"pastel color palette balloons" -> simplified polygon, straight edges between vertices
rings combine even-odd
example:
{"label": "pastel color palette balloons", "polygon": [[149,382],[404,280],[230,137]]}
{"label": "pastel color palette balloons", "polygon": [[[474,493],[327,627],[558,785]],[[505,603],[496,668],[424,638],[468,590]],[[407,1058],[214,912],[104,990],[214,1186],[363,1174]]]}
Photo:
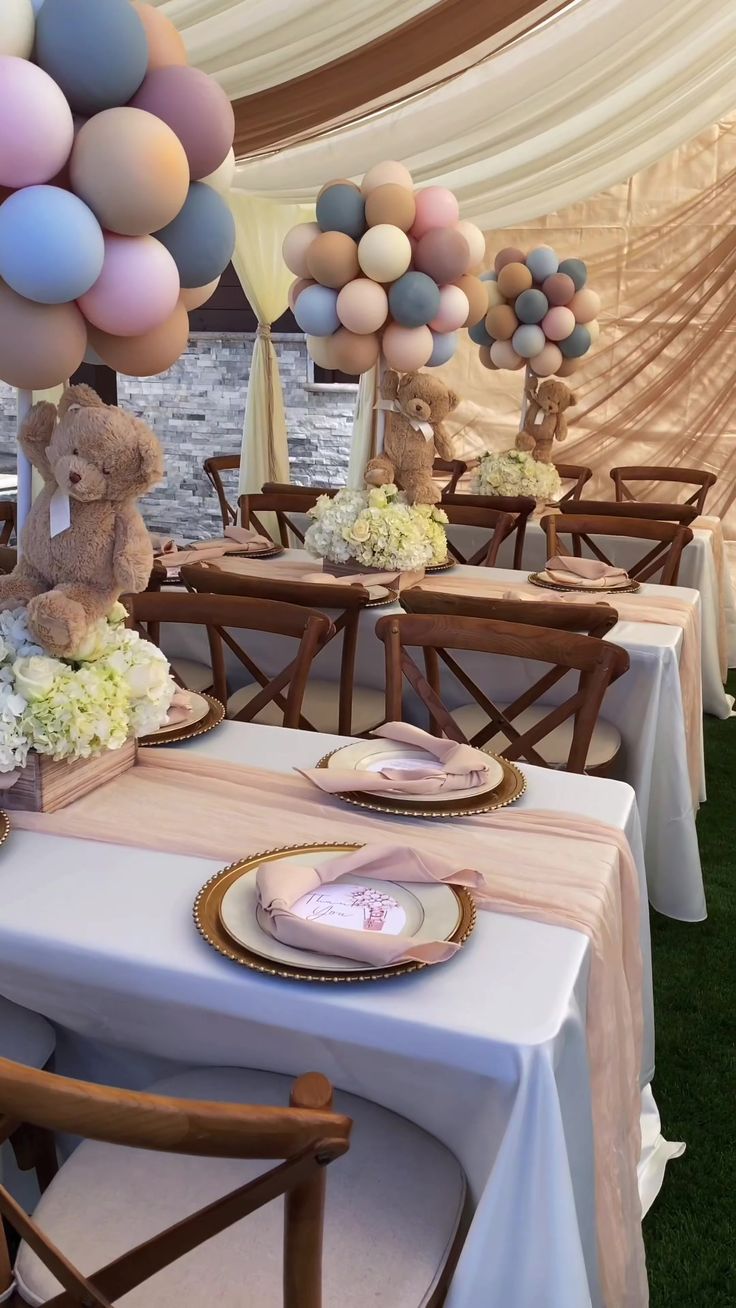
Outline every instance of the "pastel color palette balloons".
{"label": "pastel color palette balloons", "polygon": [[490,346],[490,358],[494,365],[500,369],[516,370],[524,366],[524,359],[515,352],[510,341],[504,340],[497,340]]}
{"label": "pastel color palette balloons", "polygon": [[103,332],[117,336],[138,336],[157,328],[169,318],[175,310],[180,294],[179,276],[175,262],[166,248],[152,236],[126,237],[108,233],[105,237],[105,256],[101,274],[93,286],[79,301],[79,306],[88,322]]}
{"label": "pastel color palette balloons", "polygon": [[337,301],[337,311],[341,324],[350,331],[356,334],[373,334],[382,328],[388,316],[389,307],[387,294],[383,287],[367,278],[359,278],[350,282],[340,290]]}
{"label": "pastel color palette balloons", "polygon": [[322,191],[317,201],[316,210],[317,223],[323,233],[336,232],[345,234],[357,241],[366,229],[365,201],[360,192],[350,184],[338,183]]}
{"label": "pastel color palette balloons", "polygon": [[559,265],[558,272],[569,276],[573,282],[576,291],[581,290],[586,283],[587,279],[587,268],[585,263],[581,259],[570,258],[562,261]]}
{"label": "pastel color palette balloons", "polygon": [[310,276],[323,285],[335,289],[339,289],[359,276],[358,248],[354,239],[342,231],[327,231],[319,234],[309,248],[306,257],[306,264]]}
{"label": "pastel color palette balloons", "polygon": [[426,365],[428,367],[439,367],[450,361],[454,355],[457,347],[457,334],[453,332],[443,334],[432,330],[433,348]]}
{"label": "pastel color palette balloons", "polygon": [[360,266],[366,275],[376,281],[383,283],[390,283],[402,276],[408,270],[412,257],[412,249],[408,236],[399,228],[389,224],[380,224],[366,231],[358,246],[358,258]]}
{"label": "pastel color palette balloons", "polygon": [[469,256],[469,246],[462,234],[451,227],[434,227],[420,237],[413,257],[417,267],[431,277],[439,284],[453,282],[467,271]]}
{"label": "pastel color palette balloons", "polygon": [[312,243],[320,233],[320,228],[316,222],[297,224],[286,234],[282,246],[282,256],[288,268],[299,278],[309,278],[309,273],[306,260],[307,252]]}
{"label": "pastel color palette balloons", "polygon": [[90,344],[107,366],[124,375],[143,377],[156,375],[169,369],[176,361],[185,349],[189,331],[188,313],[180,301],[173,313],[163,324],[149,332],[139,336],[129,337],[112,336],[91,327],[89,334]]}
{"label": "pastel color palette balloons", "polygon": [[552,342],[547,342],[539,353],[529,360],[530,367],[538,377],[547,377],[552,376],[558,372],[563,361],[563,356],[558,346]]}
{"label": "pastel color palette balloons", "polygon": [[440,288],[440,298],[439,309],[429,324],[430,328],[435,332],[442,334],[453,333],[464,325],[468,317],[469,311],[469,303],[467,297],[459,286],[450,284]]}
{"label": "pastel color palette balloons", "polygon": [[306,334],[320,336],[330,336],[340,328],[340,321],[337,310],[337,291],[321,285],[315,285],[305,289],[298,298],[294,307],[294,315],[299,326]]}
{"label": "pastel color palette balloons", "polygon": [[575,326],[575,317],[571,310],[564,306],[555,306],[549,311],[542,321],[542,328],[549,341],[558,342],[565,339],[573,330]]}
{"label": "pastel color palette balloons", "polygon": [[545,335],[541,327],[537,325],[523,324],[518,327],[514,333],[511,342],[514,351],[523,358],[529,359],[541,352],[545,344]]}
{"label": "pastel color palette balloons", "polygon": [[566,274],[558,272],[549,277],[543,282],[542,289],[551,306],[557,306],[568,305],[575,293],[575,286],[572,278]]}
{"label": "pastel color palette balloons", "polygon": [[600,296],[590,288],[586,287],[576,292],[569,306],[577,323],[587,324],[596,319],[601,307]]}
{"label": "pastel color palette balloons", "polygon": [[148,55],[147,70],[163,67],[187,64],[187,54],[183,39],[172,22],[161,10],[148,3],[143,3],[139,0],[133,0],[133,5],[142,23],[146,36],[148,47]]}
{"label": "pastel color palette balloons", "polygon": [[390,323],[383,333],[382,349],[388,366],[402,372],[413,371],[426,365],[432,353],[434,344],[431,330],[426,326],[407,328],[395,323]]}
{"label": "pastel color palette balloons", "polygon": [[457,285],[467,297],[469,308],[468,315],[463,326],[471,326],[483,319],[489,306],[486,286],[479,278],[472,275],[466,275],[458,279]]}
{"label": "pastel color palette balloons", "polygon": [[474,224],[468,221],[461,221],[456,224],[456,229],[465,239],[469,247],[470,255],[468,266],[468,271],[476,270],[481,264],[485,256],[485,237],[482,231]]}
{"label": "pastel color palette balloons", "polygon": [[37,14],[35,60],[57,83],[75,112],[90,115],[107,108],[126,104],[137,91],[145,77],[149,54],[147,36],[140,16],[128,0],[46,0]]}
{"label": "pastel color palette balloons", "polygon": [[74,139],[74,126],[70,107],[62,91],[42,69],[24,59],[11,56],[0,56],[0,185],[13,189],[48,182],[58,174],[67,161]]}
{"label": "pastel color palette balloons", "polygon": [[469,338],[476,344],[482,347],[490,347],[494,339],[490,334],[484,320],[480,320],[479,322],[471,326],[468,331]]}
{"label": "pastel color palette balloons", "polygon": [[70,178],[73,189],[91,208],[104,228],[122,235],[148,235],[163,228],[180,213],[189,193],[189,166],[182,144],[168,125],[153,115],[131,107],[117,107],[97,114],[81,126],[76,136],[70,163]]}
{"label": "pastel color palette balloons", "polygon": [[87,346],[87,328],[83,317],[76,304],[42,305],[19,296],[11,288],[0,283],[0,377],[9,385],[25,390],[44,390],[56,386],[72,375],[82,362]]}
{"label": "pastel color palette balloons", "polygon": [[545,244],[531,250],[526,257],[526,264],[536,282],[543,283],[546,278],[555,274],[559,266],[559,260],[554,250]]}
{"label": "pastel color palette balloons", "polygon": [[527,323],[531,324],[540,323],[548,312],[549,304],[547,298],[539,289],[529,289],[522,292],[515,300],[514,309],[517,317],[521,323]]}
{"label": "pastel color palette balloons", "polygon": [[514,299],[522,294],[526,290],[532,288],[533,276],[525,264],[517,263],[509,263],[502,268],[498,275],[497,286],[502,295],[509,299]]}
{"label": "pastel color palette balloons", "polygon": [[180,299],[185,308],[190,312],[197,309],[206,303],[211,299],[220,283],[220,278],[218,277],[204,287],[187,289],[183,289],[180,294]]}
{"label": "pastel color palette balloons", "polygon": [[525,260],[525,253],[517,247],[505,247],[495,256],[494,265],[494,269],[497,275],[507,265],[513,263],[519,263],[523,264]]}
{"label": "pastel color palette balloons", "polygon": [[559,343],[562,354],[566,359],[577,359],[583,356],[591,346],[590,334],[584,325],[578,324],[574,328],[570,335]]}
{"label": "pastel color palette balloons", "polygon": [[232,105],[218,83],[197,68],[175,66],[156,68],[148,73],[133,101],[133,106],[153,114],[166,122],[181,142],[188,157],[191,180],[202,179],[219,167],[227,156],[232,145],[234,133],[234,113]]}
{"label": "pastel color palette balloons", "polygon": [[24,188],[14,193],[0,208],[0,277],[20,295],[39,303],[60,304],[78,299],[96,282],[103,268],[104,244],[102,231],[93,213],[78,197],[58,187],[39,186]]}
{"label": "pastel color palette balloons", "polygon": [[182,287],[194,287],[203,285],[222,274],[230,261],[235,245],[235,223],[229,207],[220,195],[202,183],[194,183],[190,186],[186,202],[174,220],[155,234],[170,252],[178,268]]}
{"label": "pastel color palette balloons", "polygon": [[[459,222],[459,208],[457,200],[451,191],[443,187],[429,187],[417,192],[415,199],[416,203],[416,215],[412,233],[418,239],[431,230],[450,227]],[[467,267],[461,271],[468,271]]]}
{"label": "pastel color palette balloons", "polygon": [[26,59],[30,57],[34,42],[35,22],[34,10],[30,0],[3,0],[2,17],[0,24],[0,55],[7,55]]}
{"label": "pastel color palette balloons", "polygon": [[410,171],[402,164],[395,161],[385,161],[375,165],[366,172],[361,185],[362,193],[367,196],[378,187],[387,184],[395,184],[413,191],[413,181]]}
{"label": "pastel color palette balloons", "polygon": [[388,297],[390,310],[395,321],[405,327],[416,327],[428,325],[441,309],[441,291],[432,278],[422,272],[412,271],[406,273],[391,286]]}
{"label": "pastel color palette balloons", "polygon": [[332,362],[329,366],[348,374],[358,375],[368,371],[377,364],[380,348],[379,336],[370,334],[355,334],[341,327],[333,337],[328,338],[332,343],[330,354]]}
{"label": "pastel color palette balloons", "polygon": [[370,191],[365,201],[365,218],[368,225],[372,227],[385,223],[399,227],[402,231],[409,232],[416,218],[416,206],[413,191],[395,183],[387,183]]}

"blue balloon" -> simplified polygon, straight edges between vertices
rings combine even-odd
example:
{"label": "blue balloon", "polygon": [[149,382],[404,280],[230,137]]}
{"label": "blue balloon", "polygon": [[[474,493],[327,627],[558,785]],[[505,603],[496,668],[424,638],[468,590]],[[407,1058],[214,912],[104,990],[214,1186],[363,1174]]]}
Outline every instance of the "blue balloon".
{"label": "blue balloon", "polygon": [[531,250],[526,258],[526,265],[531,272],[534,280],[540,283],[558,271],[559,265],[559,259],[556,253],[549,246],[540,246]]}
{"label": "blue balloon", "polygon": [[497,273],[494,271],[484,273],[480,274],[479,280],[484,281],[490,281],[497,282]]}
{"label": "blue balloon", "polygon": [[433,346],[432,353],[427,363],[426,367],[438,367],[448,362],[455,354],[458,336],[457,332],[439,333],[432,331]]}
{"label": "blue balloon", "polygon": [[542,292],[536,289],[528,289],[520,294],[515,301],[514,310],[519,321],[524,324],[535,324],[540,323],[548,311],[549,305],[547,298]]}
{"label": "blue balloon", "polygon": [[366,231],[365,202],[360,190],[346,184],[337,184],[324,191],[316,202],[316,216],[317,222],[323,232],[338,231],[348,235],[357,241]]}
{"label": "blue balloon", "polygon": [[575,286],[575,290],[578,291],[584,287],[587,281],[587,269],[586,265],[582,260],[571,258],[562,261],[559,265],[557,272],[565,274],[571,278]]}
{"label": "blue balloon", "polygon": [[45,0],[31,0],[32,5],[35,15],[37,15]]}
{"label": "blue balloon", "polygon": [[427,325],[439,312],[440,304],[440,291],[436,282],[426,274],[415,270],[406,273],[393,283],[389,291],[389,307],[394,320],[401,325],[410,328]]}
{"label": "blue balloon", "polygon": [[105,252],[103,234],[96,217],[82,200],[64,189],[48,185],[38,185],[16,191],[0,207],[0,277],[16,292],[27,299],[44,304],[60,304],[73,301],[87,292],[97,280],[102,270]]}
{"label": "blue balloon", "polygon": [[541,327],[534,325],[522,325],[517,328],[512,337],[512,348],[521,358],[532,358],[541,352],[546,342],[545,335]]}
{"label": "blue balloon", "polygon": [[483,318],[482,320],[468,329],[468,334],[471,340],[477,345],[490,347],[494,343],[494,339],[487,331]]}
{"label": "blue balloon", "polygon": [[233,216],[224,198],[209,186],[201,182],[191,184],[184,206],[174,220],[154,235],[168,248],[177,265],[182,288],[191,289],[206,285],[220,276],[230,262],[235,246],[236,233]]}
{"label": "blue balloon", "polygon": [[332,335],[341,326],[337,311],[338,291],[319,285],[314,285],[303,290],[298,297],[294,309],[294,315],[301,330],[307,335],[324,337]]}
{"label": "blue balloon", "polygon": [[587,327],[581,324],[577,324],[571,333],[565,340],[558,342],[560,350],[565,358],[579,358],[586,354],[590,348],[592,341],[590,333]]}
{"label": "blue balloon", "polygon": [[148,61],[148,42],[141,19],[129,0],[44,0],[36,19],[36,41],[34,59],[58,84],[75,112],[89,116],[101,110],[125,105],[139,88],[146,74]]}

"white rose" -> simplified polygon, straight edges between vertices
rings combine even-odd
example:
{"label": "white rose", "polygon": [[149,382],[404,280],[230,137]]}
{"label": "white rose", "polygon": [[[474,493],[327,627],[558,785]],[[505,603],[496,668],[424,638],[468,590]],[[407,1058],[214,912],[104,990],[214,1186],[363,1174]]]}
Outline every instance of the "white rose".
{"label": "white rose", "polygon": [[16,692],[30,702],[43,698],[49,694],[57,677],[67,671],[65,664],[58,660],[41,654],[17,659],[13,665]]}
{"label": "white rose", "polygon": [[169,674],[168,663],[164,660],[157,660],[131,667],[125,672],[124,677],[132,698],[136,699],[160,694],[167,682]]}
{"label": "white rose", "polygon": [[124,606],[120,601],[116,601],[109,613],[108,620],[111,625],[116,626],[124,623],[128,617],[128,613]]}
{"label": "white rose", "polygon": [[371,530],[369,522],[364,519],[357,519],[350,530],[347,539],[352,542],[357,543],[364,543],[369,539]]}

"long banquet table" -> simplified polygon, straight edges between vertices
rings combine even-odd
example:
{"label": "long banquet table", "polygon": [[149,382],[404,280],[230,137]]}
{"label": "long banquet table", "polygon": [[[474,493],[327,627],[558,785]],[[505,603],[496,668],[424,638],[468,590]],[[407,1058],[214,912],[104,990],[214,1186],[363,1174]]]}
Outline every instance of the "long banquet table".
{"label": "long banquet table", "polygon": [[[609,688],[602,713],[619,728],[624,743],[615,774],[634,788],[641,818],[646,856],[648,893],[651,904],[663,914],[686,921],[700,921],[707,915],[695,823],[692,770],[697,772],[694,782],[701,799],[705,797],[701,715],[691,719],[688,741],[679,672],[683,638],[683,629],[661,623],[628,621],[618,622],[607,638],[630,652],[631,670]],[[464,664],[485,691],[509,701],[536,678],[535,665],[483,656],[468,656]],[[375,622],[384,614],[401,611],[397,605],[365,609],[361,616],[356,668],[356,684],[384,689],[383,649],[374,634]],[[206,633],[197,627],[162,628],[162,644],[168,656],[210,661]],[[320,565],[298,549],[267,562],[238,559],[217,561],[234,572],[279,576],[279,568],[315,570]],[[512,589],[526,580],[526,574],[508,569],[459,566],[450,573],[435,576],[431,581],[440,590],[444,578],[466,578],[481,589],[491,583]],[[280,645],[277,638],[251,633],[244,643],[266,670],[276,670],[288,662],[287,645]],[[315,676],[339,680],[340,642],[336,639],[316,657]],[[644,586],[640,596],[626,596],[645,605],[648,594],[670,594],[699,614],[699,594],[686,589]],[[226,650],[231,689],[241,686],[247,676],[241,664]],[[447,702],[454,708],[468,699],[452,681],[447,684]],[[567,693],[560,682],[548,699],[553,704]],[[414,720],[424,726],[427,720],[417,705]],[[411,697],[407,698],[407,710],[411,715]],[[688,768],[688,749],[693,767]]]}
{"label": "long banquet table", "polygon": [[[600,1308],[593,1192],[593,1142],[585,1026],[590,941],[577,931],[504,914],[481,912],[472,939],[450,964],[382,985],[324,986],[283,982],[247,971],[225,960],[199,939],[190,917],[194,895],[219,864],[205,859],[15,830],[0,860],[0,992],[58,1023],[57,1070],[139,1088],[179,1064],[251,1066],[292,1074],[319,1068],[340,1087],[373,1099],[409,1117],[443,1140],[459,1157],[469,1180],[476,1211],[448,1299],[448,1308],[487,1308],[490,1303],[533,1308]],[[643,853],[635,797],[625,784],[524,766],[529,788],[518,808],[577,813],[625,832],[644,885]],[[217,731],[178,747],[195,757],[235,761],[281,773],[312,765],[343,738],[226,722]],[[645,1033],[642,1066],[644,1151],[639,1175],[644,1210],[659,1189],[666,1159],[675,1151],[663,1141],[650,1090],[654,1054],[648,914],[641,894],[640,935],[644,960]],[[299,840],[298,822],[284,813],[283,842]],[[400,838],[402,819],[386,818],[387,840]],[[192,826],[208,819],[194,811]],[[324,838],[335,839],[326,820]],[[234,858],[257,850],[232,850]]]}

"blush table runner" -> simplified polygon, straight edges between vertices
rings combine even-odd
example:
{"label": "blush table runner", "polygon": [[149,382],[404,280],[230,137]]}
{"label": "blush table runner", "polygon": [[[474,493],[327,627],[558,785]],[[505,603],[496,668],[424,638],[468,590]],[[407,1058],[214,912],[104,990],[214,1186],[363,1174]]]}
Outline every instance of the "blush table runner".
{"label": "blush table runner", "polygon": [[[473,868],[482,874],[486,887],[476,895],[481,907],[582,931],[591,941],[587,1036],[594,1122],[598,1245],[605,1304],[611,1307],[643,1308],[648,1300],[637,1179],[640,1140],[638,1079],[642,1033],[642,966],[639,933],[638,877],[628,844],[620,831],[574,815],[507,810],[443,824],[401,820],[401,836],[416,849],[445,857],[458,867]],[[284,837],[283,812],[290,813],[290,834],[302,842],[345,841],[383,842],[387,837],[386,818],[356,813],[323,794],[299,775],[286,776],[171,750],[141,751],[136,767],[56,814],[15,813],[13,824],[26,830],[229,860],[247,852],[281,845]]]}

